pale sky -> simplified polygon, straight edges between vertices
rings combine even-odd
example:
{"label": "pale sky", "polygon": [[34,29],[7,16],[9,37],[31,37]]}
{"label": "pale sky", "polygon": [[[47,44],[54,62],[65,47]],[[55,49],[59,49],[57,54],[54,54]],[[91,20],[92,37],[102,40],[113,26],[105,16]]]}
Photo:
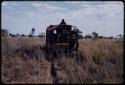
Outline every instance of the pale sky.
{"label": "pale sky", "polygon": [[37,35],[42,32],[45,32],[46,29],[50,24],[55,25],[59,24],[62,18],[63,19],[68,23],[66,24],[77,26],[83,33],[83,35],[90,34],[94,31],[103,36],[115,36],[119,34],[123,34],[124,20],[124,6],[123,2],[117,1],[73,1],[7,1],[9,2],[5,1],[3,2],[2,3],[2,28],[9,30],[10,34],[11,33],[17,34],[15,33],[24,34],[29,34],[32,28],[36,28],[36,32],[35,34]]}

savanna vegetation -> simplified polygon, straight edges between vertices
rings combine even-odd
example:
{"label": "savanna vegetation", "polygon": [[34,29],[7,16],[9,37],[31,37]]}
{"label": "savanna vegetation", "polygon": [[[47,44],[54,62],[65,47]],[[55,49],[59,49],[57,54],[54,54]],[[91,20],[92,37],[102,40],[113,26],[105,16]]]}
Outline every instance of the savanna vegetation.
{"label": "savanna vegetation", "polygon": [[[53,62],[48,61],[45,57],[44,50],[41,49],[45,46],[45,40],[44,38],[36,37],[2,37],[1,46],[2,46],[2,50],[1,55],[2,55],[1,60],[1,72],[2,82],[7,84],[20,83],[34,83],[38,84],[45,83],[69,83],[67,84],[75,83],[82,84],[105,83],[118,84],[123,82],[123,39],[83,39],[79,39],[79,51],[82,56],[82,59],[79,59],[79,57],[75,55],[71,55],[69,54],[68,56],[63,53],[59,54],[57,59],[56,57]],[[50,55],[49,55],[49,56],[53,57]]]}

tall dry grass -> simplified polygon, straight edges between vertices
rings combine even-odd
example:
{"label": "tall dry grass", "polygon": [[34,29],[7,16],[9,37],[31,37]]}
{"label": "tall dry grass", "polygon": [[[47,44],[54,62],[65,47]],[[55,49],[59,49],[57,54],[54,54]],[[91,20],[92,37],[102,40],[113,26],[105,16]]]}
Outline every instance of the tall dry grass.
{"label": "tall dry grass", "polygon": [[51,72],[51,67],[50,63],[45,60],[43,52],[41,52],[40,47],[42,47],[44,45],[43,40],[45,39],[37,38],[3,38],[2,36],[2,57],[1,61],[2,68],[1,73],[2,71],[2,82],[5,83],[32,83],[52,83]]}
{"label": "tall dry grass", "polygon": [[[104,83],[122,83],[123,81],[123,40],[113,39],[99,39],[95,40],[91,39],[83,39],[79,40],[79,48],[80,54],[82,58],[78,55],[73,54],[69,54],[67,55],[63,53],[56,53],[58,54],[58,58],[54,58],[54,59],[53,63],[45,59],[45,54],[41,49],[45,44],[45,39],[39,38],[24,38],[19,37],[17,38],[2,38],[2,63],[1,61],[2,68],[1,73],[2,71],[2,79],[3,83],[54,83],[70,83],[68,84],[75,83],[83,84]],[[51,57],[55,56],[49,55],[47,56]],[[54,71],[53,73],[52,67],[54,67]]]}

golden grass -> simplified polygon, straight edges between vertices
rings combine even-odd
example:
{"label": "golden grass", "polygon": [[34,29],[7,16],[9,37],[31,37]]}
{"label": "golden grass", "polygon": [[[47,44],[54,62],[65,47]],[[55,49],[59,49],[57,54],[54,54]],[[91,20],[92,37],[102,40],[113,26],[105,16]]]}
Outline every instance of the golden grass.
{"label": "golden grass", "polygon": [[[79,42],[79,50],[81,54],[83,59],[82,60],[77,56],[80,61],[77,61],[75,57],[70,55],[68,57],[63,53],[52,63],[54,63],[57,76],[54,79],[58,81],[58,83],[77,83],[82,84],[105,83],[109,83],[114,84],[118,83],[118,84],[123,82],[123,40],[113,39],[99,39],[95,40],[91,39],[80,39]],[[51,63],[45,59],[45,57],[43,51],[39,48],[45,46],[45,39],[39,38],[38,37],[34,38],[25,37],[6,38],[2,37],[2,58],[1,62],[2,68],[1,73],[2,71],[2,82],[5,83],[38,83],[36,84],[43,83],[53,83],[53,77],[51,73]],[[82,61],[81,62],[81,63],[78,62]],[[21,49],[23,50],[18,50]]]}

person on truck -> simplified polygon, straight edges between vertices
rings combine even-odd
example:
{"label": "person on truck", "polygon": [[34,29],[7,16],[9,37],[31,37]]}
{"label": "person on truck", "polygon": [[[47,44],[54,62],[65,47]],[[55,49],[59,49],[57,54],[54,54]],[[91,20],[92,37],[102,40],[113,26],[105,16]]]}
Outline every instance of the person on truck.
{"label": "person on truck", "polygon": [[65,24],[66,26],[66,23],[64,19],[63,18],[60,24]]}

